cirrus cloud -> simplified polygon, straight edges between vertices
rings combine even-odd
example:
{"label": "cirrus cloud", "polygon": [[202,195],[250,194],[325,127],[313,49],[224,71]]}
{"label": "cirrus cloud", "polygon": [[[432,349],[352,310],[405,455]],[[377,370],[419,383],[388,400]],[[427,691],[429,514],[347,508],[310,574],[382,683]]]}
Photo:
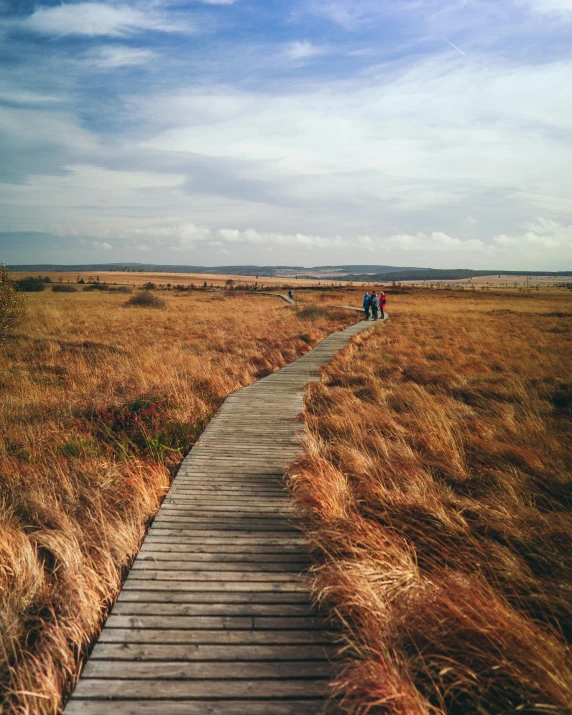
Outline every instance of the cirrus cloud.
{"label": "cirrus cloud", "polygon": [[81,3],[69,3],[51,7],[39,7],[27,18],[20,23],[23,28],[37,33],[57,36],[82,35],[94,37],[99,36],[123,36],[143,31],[179,32],[189,28],[165,20],[161,16],[139,10],[127,5],[112,6],[99,2],[85,2]]}

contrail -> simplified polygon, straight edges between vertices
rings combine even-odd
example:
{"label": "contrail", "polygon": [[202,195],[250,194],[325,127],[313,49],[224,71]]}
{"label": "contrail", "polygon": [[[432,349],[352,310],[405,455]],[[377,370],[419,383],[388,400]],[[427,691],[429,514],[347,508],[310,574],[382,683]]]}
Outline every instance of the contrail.
{"label": "contrail", "polygon": [[464,56],[466,56],[466,53],[465,53],[458,47],[448,40],[449,39],[444,38],[447,43],[456,50]]}

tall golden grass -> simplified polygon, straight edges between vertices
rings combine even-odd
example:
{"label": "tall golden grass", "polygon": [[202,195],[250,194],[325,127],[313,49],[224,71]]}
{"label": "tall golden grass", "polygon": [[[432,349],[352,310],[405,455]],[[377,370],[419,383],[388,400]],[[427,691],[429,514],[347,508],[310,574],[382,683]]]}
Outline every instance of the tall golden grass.
{"label": "tall golden grass", "polygon": [[56,713],[75,680],[87,648],[93,640],[167,488],[183,456],[222,401],[232,391],[290,362],[327,334],[354,321],[355,316],[330,311],[308,318],[274,297],[160,292],[167,305],[164,309],[125,307],[126,295],[104,292],[55,293],[47,291],[27,296],[29,317],[0,350],[0,684],[6,713]]}
{"label": "tall golden grass", "polygon": [[370,333],[362,334],[324,370],[323,382],[311,385],[306,403],[310,434],[304,455],[290,468],[290,480],[302,525],[308,533],[315,554],[314,593],[343,633],[342,665],[332,686],[349,713],[390,713],[394,715],[529,713],[572,713],[572,568],[571,545],[572,523],[572,295],[564,293],[510,295],[423,293],[389,296],[390,322]]}

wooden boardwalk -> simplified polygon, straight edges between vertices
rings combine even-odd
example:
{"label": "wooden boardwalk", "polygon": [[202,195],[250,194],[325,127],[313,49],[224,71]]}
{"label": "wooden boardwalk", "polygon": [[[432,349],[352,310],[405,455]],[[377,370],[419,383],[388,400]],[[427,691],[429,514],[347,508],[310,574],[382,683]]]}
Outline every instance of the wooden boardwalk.
{"label": "wooden boardwalk", "polygon": [[295,300],[294,299],[289,297],[287,294],[283,294],[271,292],[266,292],[258,291],[257,294],[262,295],[278,297],[291,304],[295,304]]}
{"label": "wooden boardwalk", "polygon": [[297,361],[229,396],[185,459],[154,521],[65,711],[66,715],[216,715],[300,715],[323,712],[330,667],[328,659],[332,647],[319,619],[312,611],[303,571],[307,563],[303,537],[290,520],[291,501],[283,483],[283,470],[299,450],[299,438],[305,427],[297,418],[303,409],[304,385],[319,378],[318,372],[355,334],[373,325],[364,321],[328,337]]}

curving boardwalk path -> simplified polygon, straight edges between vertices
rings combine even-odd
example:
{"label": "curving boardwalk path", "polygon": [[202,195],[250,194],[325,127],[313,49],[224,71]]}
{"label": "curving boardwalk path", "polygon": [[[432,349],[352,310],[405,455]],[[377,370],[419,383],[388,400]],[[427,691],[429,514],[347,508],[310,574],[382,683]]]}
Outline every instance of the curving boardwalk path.
{"label": "curving boardwalk path", "polygon": [[287,294],[283,294],[271,292],[262,292],[260,291],[256,294],[262,295],[278,297],[291,304],[292,304],[296,303],[294,299],[289,297]]}
{"label": "curving boardwalk path", "polygon": [[373,325],[363,321],[325,339],[312,350],[284,368],[230,395],[185,459],[153,523],[65,711],[66,715],[223,715],[303,715],[323,711],[329,674],[330,640],[312,610],[303,571],[307,563],[302,536],[290,520],[291,499],[282,482],[284,468],[299,451],[299,438],[305,427],[297,418],[303,409],[304,385],[319,378],[319,369],[357,333]]}

